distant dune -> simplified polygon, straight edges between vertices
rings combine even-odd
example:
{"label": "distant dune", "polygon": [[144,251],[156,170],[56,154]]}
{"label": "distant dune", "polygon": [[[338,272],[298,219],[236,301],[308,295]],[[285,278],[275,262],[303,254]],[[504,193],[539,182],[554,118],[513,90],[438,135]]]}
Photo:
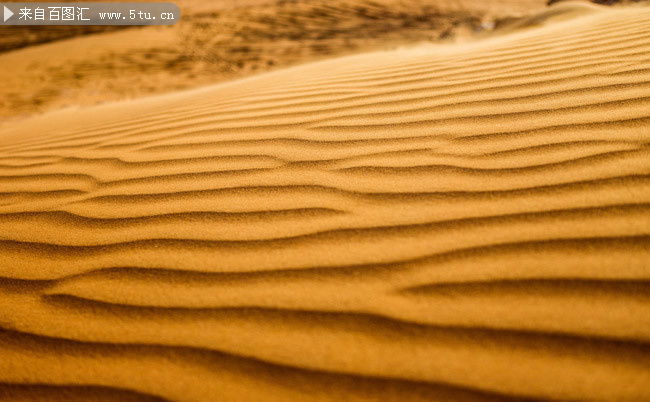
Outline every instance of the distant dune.
{"label": "distant dune", "polygon": [[518,25],[505,34],[465,44],[420,46],[346,57],[304,65],[187,92],[57,112],[2,126],[0,141],[0,399],[244,401],[587,400],[650,400],[650,7],[611,9],[574,3]]}
{"label": "distant dune", "polygon": [[183,19],[175,26],[157,27],[72,26],[3,26],[0,40],[0,121],[13,120],[64,107],[81,106],[171,92],[265,72],[311,61],[372,50],[383,50],[407,43],[436,41],[441,37],[453,37],[457,31],[470,34],[484,22],[503,17],[516,17],[545,7],[545,0],[492,0],[488,2],[471,0],[204,0],[177,0]]}

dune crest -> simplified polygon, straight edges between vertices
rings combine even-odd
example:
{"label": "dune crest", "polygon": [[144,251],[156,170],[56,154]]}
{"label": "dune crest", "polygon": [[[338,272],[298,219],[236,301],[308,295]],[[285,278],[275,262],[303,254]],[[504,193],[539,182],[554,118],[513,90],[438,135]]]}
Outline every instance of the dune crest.
{"label": "dune crest", "polygon": [[83,400],[94,394],[97,400],[393,400],[650,399],[650,8],[603,10],[596,8],[581,17],[461,46],[428,46],[362,55],[301,66],[189,92],[51,114],[0,127],[0,398]]}

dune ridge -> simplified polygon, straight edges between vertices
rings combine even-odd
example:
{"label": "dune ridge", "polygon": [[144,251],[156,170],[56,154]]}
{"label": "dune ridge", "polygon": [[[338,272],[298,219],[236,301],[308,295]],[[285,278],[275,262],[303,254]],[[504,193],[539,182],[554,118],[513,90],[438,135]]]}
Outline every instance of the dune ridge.
{"label": "dune ridge", "polygon": [[0,126],[0,398],[80,400],[510,400],[650,400],[650,7],[611,9],[569,4],[573,18],[461,45],[415,47],[324,61],[187,92],[77,110],[64,111]]}

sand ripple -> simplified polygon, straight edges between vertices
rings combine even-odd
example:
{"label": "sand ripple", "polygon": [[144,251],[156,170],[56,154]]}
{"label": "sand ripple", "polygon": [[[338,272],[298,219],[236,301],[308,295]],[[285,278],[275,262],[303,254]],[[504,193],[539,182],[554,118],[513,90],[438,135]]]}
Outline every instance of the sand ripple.
{"label": "sand ripple", "polygon": [[457,47],[430,46],[350,57],[313,64],[180,94],[57,113],[2,127],[0,150],[0,396],[10,399],[109,400],[393,400],[650,399],[650,8],[597,11],[588,6],[584,16]]}

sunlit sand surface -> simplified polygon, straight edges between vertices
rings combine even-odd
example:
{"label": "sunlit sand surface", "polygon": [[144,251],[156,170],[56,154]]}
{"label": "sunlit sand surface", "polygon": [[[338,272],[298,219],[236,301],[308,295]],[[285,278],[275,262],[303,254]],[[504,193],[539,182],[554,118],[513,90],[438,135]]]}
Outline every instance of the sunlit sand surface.
{"label": "sunlit sand surface", "polygon": [[527,399],[648,401],[650,388],[650,7],[611,9],[569,3],[560,13],[543,14],[502,34],[463,44],[424,45],[321,61],[187,92],[51,113],[1,126],[0,140],[0,398],[61,400],[306,401],[518,400]]}
{"label": "sunlit sand surface", "polygon": [[110,26],[46,26],[30,27],[4,26],[0,39],[0,121],[15,120],[60,108],[92,105],[104,102],[138,98],[147,95],[168,93],[248,76],[307,62],[355,53],[389,49],[399,45],[467,37],[484,28],[482,23],[525,15],[545,7],[545,0],[370,0],[176,0],[182,11],[181,21],[173,26],[134,27],[130,28]]}

